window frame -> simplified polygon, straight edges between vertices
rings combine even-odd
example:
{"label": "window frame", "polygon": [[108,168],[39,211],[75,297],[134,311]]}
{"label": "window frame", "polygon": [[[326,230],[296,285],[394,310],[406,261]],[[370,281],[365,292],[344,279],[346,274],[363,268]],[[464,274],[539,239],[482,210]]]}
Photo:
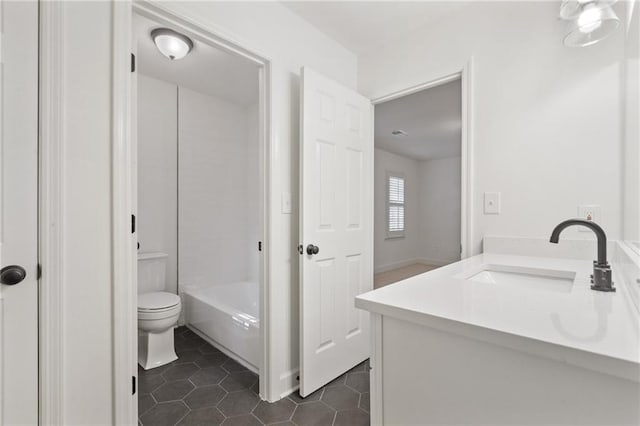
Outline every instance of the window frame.
{"label": "window frame", "polygon": [[[386,239],[403,238],[405,237],[406,225],[406,178],[404,174],[405,173],[395,172],[387,170],[386,175],[385,188],[386,186],[385,213],[385,219]],[[395,231],[390,230],[390,208],[393,206],[402,206],[403,212],[403,229]],[[403,203],[392,202],[390,199],[390,182],[391,178],[397,178],[402,179],[403,185]]]}

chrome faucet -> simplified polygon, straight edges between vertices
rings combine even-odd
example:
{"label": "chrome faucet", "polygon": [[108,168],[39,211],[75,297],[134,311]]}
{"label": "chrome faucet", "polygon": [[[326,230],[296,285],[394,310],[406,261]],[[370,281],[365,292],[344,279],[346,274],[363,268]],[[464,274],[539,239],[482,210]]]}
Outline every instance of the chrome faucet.
{"label": "chrome faucet", "polygon": [[575,225],[584,226],[590,229],[596,234],[597,240],[597,260],[593,262],[593,273],[591,276],[591,290],[610,292],[614,292],[617,290],[613,287],[611,267],[607,261],[607,246],[606,235],[603,229],[594,222],[582,219],[570,219],[562,222],[553,229],[550,239],[550,243],[558,243],[560,234],[565,228]]}

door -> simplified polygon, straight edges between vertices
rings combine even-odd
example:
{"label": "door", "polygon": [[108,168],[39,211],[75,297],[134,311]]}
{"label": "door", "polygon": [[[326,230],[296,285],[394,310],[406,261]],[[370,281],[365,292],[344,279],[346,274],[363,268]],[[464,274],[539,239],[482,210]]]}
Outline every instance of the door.
{"label": "door", "polygon": [[38,332],[37,209],[38,97],[38,2],[1,1],[0,5],[1,39],[0,60],[2,64],[0,92],[1,101],[0,214],[0,318],[0,387],[0,425],[38,424]]}
{"label": "door", "polygon": [[307,68],[302,68],[301,112],[300,227],[300,320],[300,395],[306,396],[369,357],[369,315],[354,308],[354,297],[373,288],[372,254],[373,180],[373,115],[370,101],[355,92]]}

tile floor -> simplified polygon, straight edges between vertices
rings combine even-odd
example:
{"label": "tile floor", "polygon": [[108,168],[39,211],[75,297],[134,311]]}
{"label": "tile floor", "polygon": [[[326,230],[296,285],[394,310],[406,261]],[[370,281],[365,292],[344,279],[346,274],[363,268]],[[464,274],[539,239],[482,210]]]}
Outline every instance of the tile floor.
{"label": "tile floor", "polygon": [[315,425],[346,425],[350,426],[369,425],[369,380],[368,361],[359,365],[316,392],[303,399],[296,392],[275,403],[268,403],[258,398],[258,376],[232,360],[185,327],[180,327],[175,330],[175,346],[179,359],[168,365],[145,371],[139,368],[139,386],[138,399],[140,424],[147,426],[182,425],[296,425],[300,426]]}
{"label": "tile floor", "polygon": [[400,268],[375,274],[374,277],[374,288],[377,289],[385,286],[408,278],[438,268],[438,266],[434,266],[417,263]]}

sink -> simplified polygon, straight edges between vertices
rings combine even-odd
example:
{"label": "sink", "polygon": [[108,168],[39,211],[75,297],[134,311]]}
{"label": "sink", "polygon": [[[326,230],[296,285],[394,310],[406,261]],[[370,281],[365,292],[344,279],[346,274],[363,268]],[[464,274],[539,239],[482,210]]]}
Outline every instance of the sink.
{"label": "sink", "polygon": [[459,278],[474,282],[493,285],[501,287],[516,288],[524,288],[534,290],[569,293],[574,282],[576,273],[572,271],[567,271],[546,269],[494,264],[484,264],[478,269],[469,274]]}

